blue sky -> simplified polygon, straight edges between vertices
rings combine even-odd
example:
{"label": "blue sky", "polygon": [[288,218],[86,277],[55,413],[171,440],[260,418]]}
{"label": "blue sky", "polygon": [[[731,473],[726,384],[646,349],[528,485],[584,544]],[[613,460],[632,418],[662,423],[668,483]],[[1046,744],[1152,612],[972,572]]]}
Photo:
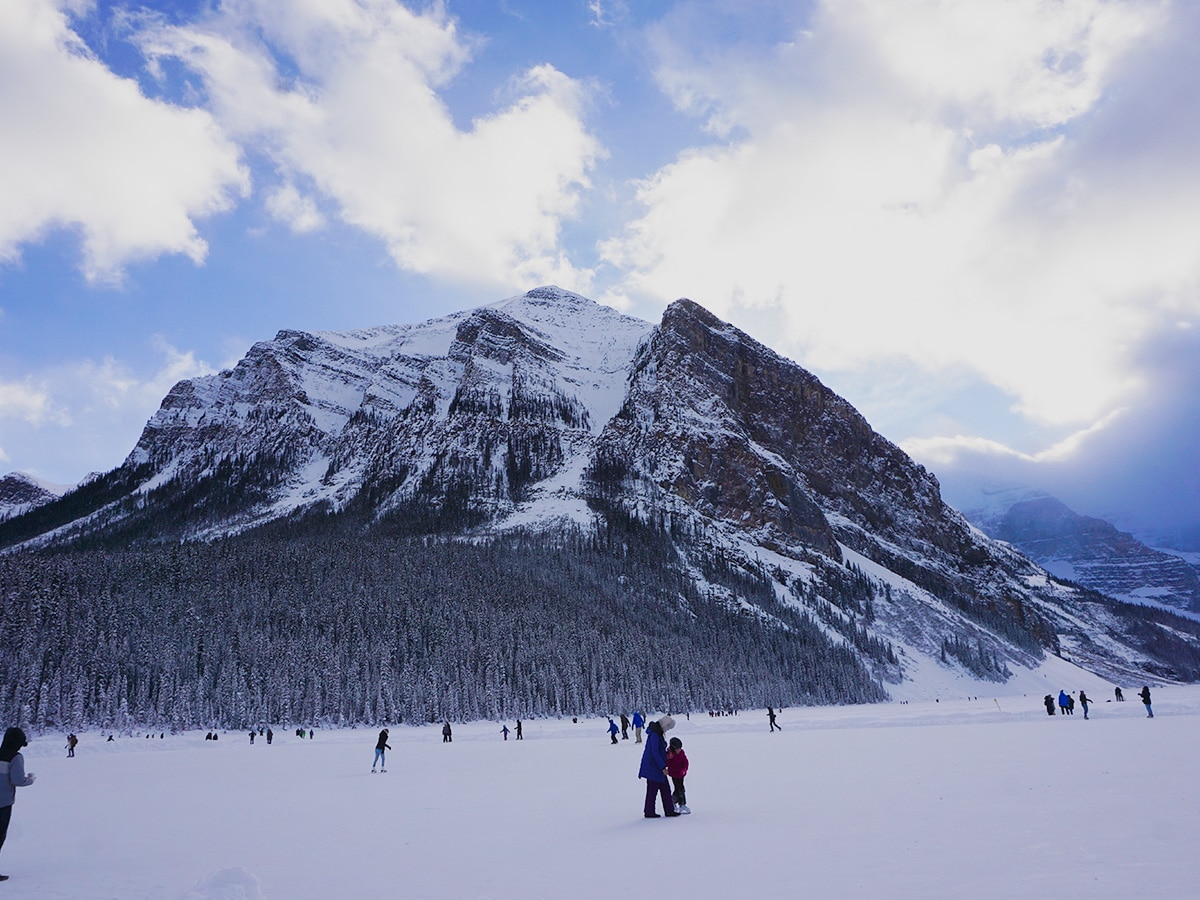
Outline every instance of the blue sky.
{"label": "blue sky", "polygon": [[1200,155],[1199,13],[1194,4],[1156,0],[833,0],[812,3],[714,0],[396,3],[391,0],[238,0],[141,4],[56,0],[9,0],[0,7],[0,471],[22,470],[62,484],[119,464],[173,381],[230,366],[253,344],[282,328],[337,329],[419,320],[553,282],[652,321],[671,300],[687,295],[815,372],[942,479],[952,500],[966,500],[982,478],[1033,485],[1157,541],[1200,548],[1199,475]]}

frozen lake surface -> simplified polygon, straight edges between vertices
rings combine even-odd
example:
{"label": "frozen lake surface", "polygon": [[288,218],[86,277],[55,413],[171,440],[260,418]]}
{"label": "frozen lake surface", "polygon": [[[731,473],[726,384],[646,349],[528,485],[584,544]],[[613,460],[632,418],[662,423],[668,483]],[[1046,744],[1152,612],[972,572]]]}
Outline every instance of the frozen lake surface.
{"label": "frozen lake surface", "polygon": [[675,731],[690,757],[689,817],[643,819],[643,783],[636,778],[641,749],[633,739],[610,745],[604,719],[526,721],[524,741],[502,741],[499,722],[456,724],[453,744],[442,744],[439,726],[391,726],[388,774],[369,773],[378,729],[319,730],[311,741],[278,727],[273,747],[231,731],[208,743],[202,731],[151,739],[84,733],[75,759],[66,759],[62,734],[33,735],[25,755],[38,783],[19,791],[0,869],[12,878],[0,888],[8,898],[279,898],[385,897],[514,898],[609,897],[642,890],[687,897],[1200,897],[1196,826],[1200,787],[1195,771],[1200,735],[1200,687],[1156,688],[1153,721],[1129,687],[1123,704],[1096,689],[1091,719],[1045,715],[1039,695],[780,711],[781,732],[770,734],[763,710],[716,718],[678,715]]}

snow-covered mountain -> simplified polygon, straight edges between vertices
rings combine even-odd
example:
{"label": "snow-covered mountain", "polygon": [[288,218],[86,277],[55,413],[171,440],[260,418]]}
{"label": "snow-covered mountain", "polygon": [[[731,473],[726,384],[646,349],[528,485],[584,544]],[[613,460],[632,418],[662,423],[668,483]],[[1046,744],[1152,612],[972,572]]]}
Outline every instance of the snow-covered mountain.
{"label": "snow-covered mountain", "polygon": [[0,479],[0,521],[22,514],[59,498],[69,490],[69,486],[50,483],[22,472],[13,472]]}
{"label": "snow-covered mountain", "polygon": [[[952,679],[1003,681],[1055,654],[1108,678],[1200,679],[1200,625],[1057,582],[1009,545],[990,539],[942,501],[937,479],[873,429],[852,406],[804,370],[687,299],[672,303],[656,326],[550,287],[429,322],[338,333],[286,331],[253,347],[233,370],[181,382],[170,391],[122,466],[0,528],[0,546],[32,552],[38,547],[133,548],[144,555],[128,565],[167,572],[168,588],[149,575],[115,575],[110,557],[75,562],[109,598],[134,582],[168,592],[153,603],[180,646],[171,684],[190,682],[204,672],[250,671],[266,657],[260,607],[276,608],[282,582],[296,602],[355,603],[378,591],[475,608],[450,633],[430,619],[406,619],[349,644],[340,621],[358,610],[314,608],[269,633],[337,658],[338,692],[350,689],[356,667],[373,687],[337,714],[370,719],[404,670],[409,714],[451,702],[425,674],[431,647],[455,647],[456,668],[494,685],[481,695],[468,685],[453,697],[480,714],[518,700],[528,708],[562,708],[559,690],[506,699],[529,646],[566,640],[580,659],[547,647],[536,666],[597,673],[576,689],[579,705],[636,694],[644,682],[681,704],[736,703],[774,691],[794,702],[933,695]],[[646,658],[621,638],[633,616],[645,635],[666,624],[684,643],[655,675],[639,671]],[[496,611],[541,596],[567,623],[530,608],[526,627],[548,631],[493,638],[504,658],[483,660],[464,633],[507,635],[514,627]],[[199,634],[173,611],[213,585],[230,633]],[[152,548],[239,535],[250,541],[190,550],[191,568]],[[272,696],[288,692],[289,655],[272,668]],[[212,681],[209,690],[245,703],[236,681]],[[471,586],[469,571],[489,552],[488,581]],[[438,553],[443,578],[417,571]],[[318,693],[311,715],[327,715],[327,687]],[[361,661],[363,640],[386,666]],[[241,613],[228,610],[230,591],[246,604]],[[128,688],[159,677],[146,670]],[[484,607],[461,592],[492,597]],[[141,698],[157,711],[166,701]]]}
{"label": "snow-covered mountain", "polygon": [[1036,490],[1005,489],[986,492],[987,502],[963,511],[968,518],[990,536],[1008,542],[1057,577],[1068,579],[1107,595],[1132,602],[1155,603],[1200,613],[1200,573],[1179,555],[1154,549],[1102,519],[1077,514],[1058,499]]}

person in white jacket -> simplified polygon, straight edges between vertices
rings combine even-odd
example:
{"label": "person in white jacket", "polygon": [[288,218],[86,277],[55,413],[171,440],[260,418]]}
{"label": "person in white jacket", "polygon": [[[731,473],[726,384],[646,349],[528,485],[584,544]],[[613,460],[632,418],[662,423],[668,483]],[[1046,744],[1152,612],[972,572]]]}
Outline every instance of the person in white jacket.
{"label": "person in white jacket", "polygon": [[[23,755],[18,751],[28,744],[25,733],[19,728],[11,727],[6,730],[0,746],[0,850],[3,847],[7,834],[17,787],[31,786],[35,780],[35,774],[25,772]],[[7,880],[8,875],[0,875],[0,881]]]}

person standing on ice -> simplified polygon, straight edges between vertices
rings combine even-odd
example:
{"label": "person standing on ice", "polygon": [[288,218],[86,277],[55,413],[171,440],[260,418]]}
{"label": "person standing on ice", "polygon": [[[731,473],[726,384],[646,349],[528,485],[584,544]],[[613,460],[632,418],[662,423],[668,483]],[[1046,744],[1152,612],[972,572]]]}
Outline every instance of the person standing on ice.
{"label": "person standing on ice", "polygon": [[379,764],[382,772],[386,772],[386,750],[391,749],[387,742],[389,733],[387,728],[381,730],[375,749],[375,754],[371,772],[374,773],[376,764]]}
{"label": "person standing on ice", "polygon": [[635,743],[642,743],[643,739],[643,728],[645,721],[642,715],[639,711],[635,710],[631,721],[635,731]]}
{"label": "person standing on ice", "polygon": [[449,721],[446,721],[442,729],[443,743],[447,743],[452,742],[452,730]]}
{"label": "person standing on ice", "polygon": [[1148,686],[1144,685],[1138,696],[1141,698],[1147,712],[1147,717],[1153,718],[1154,716],[1151,705],[1151,694]]}
{"label": "person standing on ice", "polygon": [[1055,714],[1054,700],[1051,694],[1046,694],[1043,701],[1047,712],[1050,716],[1056,715]]}
{"label": "person standing on ice", "polygon": [[515,736],[515,740],[523,740],[522,722],[519,718],[516,722]]}
{"label": "person standing on ice", "polygon": [[509,729],[506,724],[503,724],[502,729],[503,740],[506,741],[508,740]]}
{"label": "person standing on ice", "polygon": [[772,733],[776,730],[782,730],[781,727],[776,724],[776,713],[770,705],[767,709],[770,727],[770,732]]}
{"label": "person standing on ice", "polygon": [[628,740],[628,730],[630,726],[629,718],[623,713],[620,716],[620,724],[622,740]]}
{"label": "person standing on ice", "polygon": [[1058,697],[1058,704],[1062,715],[1067,715],[1069,711],[1069,699],[1065,691],[1066,690],[1060,690]]}
{"label": "person standing on ice", "polygon": [[611,738],[611,743],[614,745],[618,744],[618,740],[617,736],[619,732],[619,728],[610,716],[608,719],[608,732]]}
{"label": "person standing on ice", "polygon": [[1090,700],[1087,697],[1085,691],[1081,689],[1079,693],[1079,701],[1083,711],[1085,721],[1088,719],[1088,712]]}
{"label": "person standing on ice", "polygon": [[1124,702],[1123,692],[1119,686],[1114,687],[1114,691],[1116,702]]}
{"label": "person standing on ice", "polygon": [[[10,822],[17,787],[31,786],[35,780],[35,774],[25,772],[23,755],[19,752],[27,743],[26,735],[20,728],[10,727],[6,731],[0,744],[0,850],[3,847]],[[0,881],[8,880],[8,875],[0,875]]]}
{"label": "person standing on ice", "polygon": [[660,720],[650,723],[645,730],[647,734],[638,777],[646,779],[646,791],[644,809],[644,818],[657,818],[661,816],[655,811],[655,795],[661,795],[664,813],[668,818],[680,815],[674,808],[668,783],[665,732],[674,727],[674,719],[669,715],[665,715]]}
{"label": "person standing on ice", "polygon": [[672,784],[672,798],[679,812],[686,814],[691,812],[686,803],[686,795],[684,781],[688,770],[689,762],[683,748],[682,741],[677,737],[672,737],[668,745],[666,770]]}

